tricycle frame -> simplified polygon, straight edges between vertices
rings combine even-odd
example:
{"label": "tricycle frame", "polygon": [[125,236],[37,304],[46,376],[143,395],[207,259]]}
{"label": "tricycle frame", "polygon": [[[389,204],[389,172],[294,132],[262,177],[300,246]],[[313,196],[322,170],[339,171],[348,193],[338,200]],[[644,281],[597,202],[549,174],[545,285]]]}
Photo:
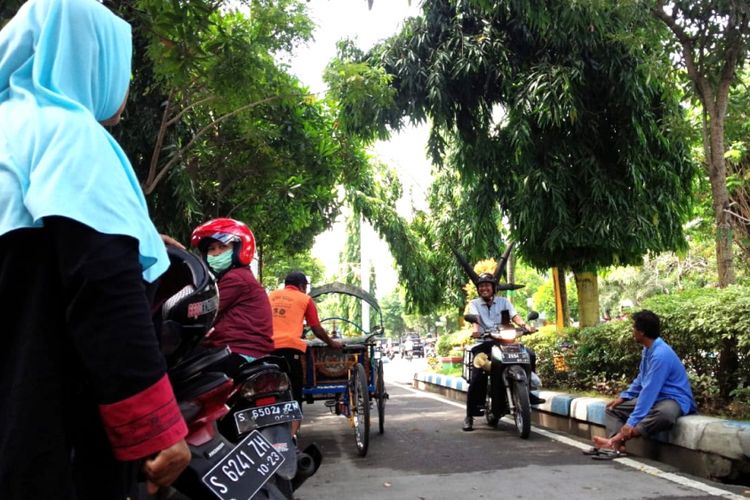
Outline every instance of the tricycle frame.
{"label": "tricycle frame", "polygon": [[340,283],[331,283],[312,290],[309,294],[314,298],[327,293],[342,293],[356,297],[369,303],[378,314],[380,321],[380,325],[367,332],[358,324],[346,318],[336,317],[325,318],[321,320],[322,325],[327,321],[342,321],[353,325],[364,334],[358,337],[338,339],[344,342],[345,346],[340,352],[329,347],[317,340],[308,342],[305,367],[305,381],[303,389],[303,396],[309,405],[318,400],[325,400],[328,407],[337,414],[346,416],[355,432],[355,440],[359,456],[366,456],[369,445],[370,413],[370,400],[376,400],[380,435],[384,432],[385,402],[388,398],[383,377],[382,353],[376,345],[375,338],[383,333],[383,325],[382,314],[376,300],[368,293],[357,287]]}

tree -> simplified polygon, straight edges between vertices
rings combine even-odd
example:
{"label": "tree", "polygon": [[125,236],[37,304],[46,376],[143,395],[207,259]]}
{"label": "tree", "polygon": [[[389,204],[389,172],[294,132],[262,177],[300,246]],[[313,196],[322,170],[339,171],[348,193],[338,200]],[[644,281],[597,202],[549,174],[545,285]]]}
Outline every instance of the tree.
{"label": "tree", "polygon": [[194,226],[211,217],[230,216],[247,222],[256,236],[261,269],[267,257],[291,256],[311,247],[315,236],[331,226],[343,203],[337,188],[370,166],[361,143],[345,139],[337,129],[329,104],[309,93],[278,61],[278,55],[309,39],[313,26],[305,12],[305,2],[296,0],[244,2],[251,14],[237,10],[231,1],[201,0],[194,2],[170,2],[163,0],[129,0],[118,3],[118,10],[134,26],[134,77],[124,124],[114,132],[128,154],[148,196],[151,214],[160,229],[184,240]]}
{"label": "tree", "polygon": [[703,109],[703,133],[706,168],[711,184],[716,231],[716,248],[719,284],[722,288],[735,282],[732,249],[733,236],[730,215],[730,197],[727,185],[725,127],[731,87],[736,82],[737,70],[742,65],[750,47],[750,5],[746,2],[734,0],[657,0],[652,7],[652,14],[667,26],[678,42],[681,53],[681,65],[685,70],[693,90]]}
{"label": "tree", "polygon": [[[535,306],[540,314],[544,313],[545,320],[552,321],[555,319],[556,307],[554,292],[554,285],[551,278],[540,284],[533,294],[533,298]],[[579,307],[577,295],[571,295],[568,305],[570,309],[570,317],[577,319],[579,316]]]}
{"label": "tree", "polygon": [[[735,282],[736,277],[733,262],[733,235],[726,163],[725,125],[731,89],[737,78],[737,69],[741,67],[750,49],[750,6],[747,2],[732,0],[681,0],[671,1],[659,0],[654,3],[651,11],[656,18],[663,22],[674,35],[680,48],[682,57],[681,61],[694,92],[703,109],[703,139],[705,163],[711,187],[714,218],[716,229],[716,259],[720,287],[725,287]],[[738,365],[736,350],[737,338],[724,338],[722,346],[719,378],[723,398],[728,398],[729,388],[734,386]]]}
{"label": "tree", "polygon": [[728,211],[735,234],[735,240],[743,253],[745,264],[750,264],[750,95],[750,70],[746,68],[731,92],[726,125],[727,150],[725,154],[727,162],[727,187],[729,192],[730,200]]}
{"label": "tree", "polygon": [[403,334],[406,326],[403,317],[404,310],[401,298],[401,292],[397,287],[382,299],[380,303],[386,336],[398,338]]}
{"label": "tree", "polygon": [[[361,219],[359,215],[355,214],[351,214],[347,219],[346,230],[346,241],[339,259],[339,269],[336,275],[336,280],[351,285],[361,287],[362,282],[361,273],[361,260],[360,256],[361,240]],[[336,297],[337,306],[336,309],[336,315],[362,325],[362,305],[361,301],[348,295],[341,294]]]}
{"label": "tree", "polygon": [[323,283],[325,269],[323,264],[319,259],[315,258],[308,252],[304,252],[296,255],[288,256],[281,254],[274,254],[266,260],[263,271],[261,284],[267,289],[273,290],[284,284],[285,277],[290,271],[297,270],[302,271],[308,278],[312,286],[317,286]]}
{"label": "tree", "polygon": [[[649,45],[630,35],[637,21],[628,10],[597,2],[453,2],[446,0],[429,0],[422,3],[423,16],[408,21],[401,32],[353,63],[383,68],[394,91],[390,107],[374,111],[368,102],[347,101],[347,115],[340,118],[352,132],[372,126],[398,128],[404,119],[431,121],[430,149],[439,168],[459,171],[464,187],[480,184],[486,195],[474,201],[478,204],[500,205],[508,219],[511,236],[526,261],[538,268],[556,267],[573,269],[578,287],[582,326],[598,322],[597,268],[640,261],[644,253],[685,247],[681,223],[687,213],[694,170],[683,135],[684,124],[676,91],[663,77],[668,60],[658,44]],[[374,85],[375,78],[356,80],[349,73],[347,90],[355,97],[367,93],[354,85]],[[388,96],[383,90],[372,89],[373,95]],[[490,213],[490,207],[476,213]]]}

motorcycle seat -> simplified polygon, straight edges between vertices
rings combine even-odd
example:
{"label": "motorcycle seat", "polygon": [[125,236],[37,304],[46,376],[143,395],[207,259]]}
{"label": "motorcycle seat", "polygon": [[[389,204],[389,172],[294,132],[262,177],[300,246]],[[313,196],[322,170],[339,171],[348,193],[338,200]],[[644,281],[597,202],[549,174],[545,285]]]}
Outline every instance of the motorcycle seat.
{"label": "motorcycle seat", "polygon": [[228,358],[232,352],[227,348],[218,348],[216,349],[200,350],[194,353],[174,367],[168,371],[169,378],[173,385],[178,385],[182,382],[189,380],[216,364]]}

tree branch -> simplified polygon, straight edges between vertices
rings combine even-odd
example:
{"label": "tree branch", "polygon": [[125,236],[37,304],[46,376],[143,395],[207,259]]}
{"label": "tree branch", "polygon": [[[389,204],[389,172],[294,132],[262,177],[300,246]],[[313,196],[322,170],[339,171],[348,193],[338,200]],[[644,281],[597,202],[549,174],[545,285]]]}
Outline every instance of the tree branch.
{"label": "tree branch", "polygon": [[[732,81],[736,73],[737,65],[742,48],[742,38],[740,33],[736,33],[733,39],[727,42],[727,46],[725,52],[724,64],[721,71],[720,78],[717,88],[717,97],[716,95],[717,111],[721,113],[722,119],[726,112],[728,102],[728,98]],[[728,25],[727,29],[731,28]]]}
{"label": "tree branch", "polygon": [[655,17],[663,22],[673,32],[681,46],[685,63],[689,78],[693,82],[704,105],[712,104],[713,96],[710,86],[703,76],[699,73],[693,53],[695,38],[688,35],[681,26],[678,25],[675,18],[663,11],[664,2],[660,4],[651,11]]}
{"label": "tree branch", "polygon": [[739,214],[728,209],[724,209],[723,211],[728,214],[731,215],[744,222],[750,224],[750,219]]}
{"label": "tree branch", "polygon": [[[157,136],[157,140],[153,150],[148,173],[144,188],[144,191],[153,183],[156,175],[156,172],[161,150],[166,133],[171,99],[173,94],[171,92],[165,103],[164,110],[159,130]],[[149,194],[150,190],[146,193]]]}
{"label": "tree branch", "polygon": [[186,107],[182,110],[174,117],[168,121],[167,125],[169,126],[173,125],[179,121],[184,114],[196,107],[212,100],[216,100],[216,96],[210,96],[200,100]]}
{"label": "tree branch", "polygon": [[152,193],[162,178],[166,175],[170,168],[174,166],[193,145],[210,130],[223,121],[244,111],[258,106],[274,100],[291,97],[304,97],[304,94],[294,94],[283,96],[271,96],[248,104],[241,107],[218,118],[205,126],[193,136],[189,142],[178,151],[174,155],[161,169],[157,175],[151,180],[144,189],[145,194],[148,195]]}

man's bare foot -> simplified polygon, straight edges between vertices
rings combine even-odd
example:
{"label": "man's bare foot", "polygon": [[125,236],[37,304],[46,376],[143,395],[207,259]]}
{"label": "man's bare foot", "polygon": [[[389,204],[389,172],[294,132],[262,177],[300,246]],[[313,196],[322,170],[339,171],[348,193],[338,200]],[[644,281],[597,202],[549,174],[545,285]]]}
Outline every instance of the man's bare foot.
{"label": "man's bare foot", "polygon": [[594,436],[592,439],[593,444],[597,448],[611,449],[612,447],[611,440],[600,436]]}
{"label": "man's bare foot", "polygon": [[624,441],[616,436],[608,439],[600,436],[594,436],[592,440],[596,448],[614,450],[624,452],[625,450]]}

